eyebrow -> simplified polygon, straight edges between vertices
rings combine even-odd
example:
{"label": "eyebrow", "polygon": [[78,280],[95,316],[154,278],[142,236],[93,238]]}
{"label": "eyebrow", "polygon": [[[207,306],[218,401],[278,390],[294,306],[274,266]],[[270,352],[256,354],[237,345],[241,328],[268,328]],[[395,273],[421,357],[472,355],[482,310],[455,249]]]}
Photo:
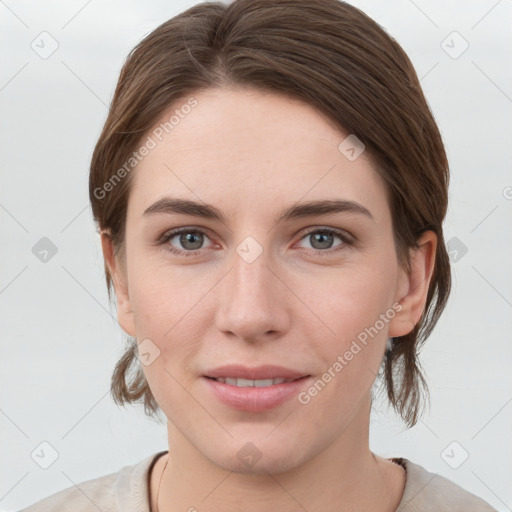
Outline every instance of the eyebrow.
{"label": "eyebrow", "polygon": [[[289,207],[282,212],[277,221],[278,222],[301,218],[337,213],[354,213],[363,215],[374,221],[376,221],[369,210],[359,203],[349,200],[317,200],[295,204]],[[179,198],[165,197],[160,199],[146,209],[143,214],[143,216],[155,214],[182,214],[216,220],[225,223],[226,219],[222,211],[212,205]]]}

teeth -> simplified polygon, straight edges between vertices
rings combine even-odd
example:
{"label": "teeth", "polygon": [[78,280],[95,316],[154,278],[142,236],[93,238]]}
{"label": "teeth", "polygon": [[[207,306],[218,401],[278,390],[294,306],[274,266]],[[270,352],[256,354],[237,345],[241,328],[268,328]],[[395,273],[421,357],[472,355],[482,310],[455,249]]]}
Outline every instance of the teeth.
{"label": "teeth", "polygon": [[227,377],[225,378],[220,378],[214,379],[220,382],[239,387],[266,387],[291,381],[283,378],[268,379],[264,379],[254,380],[242,378],[231,378]]}

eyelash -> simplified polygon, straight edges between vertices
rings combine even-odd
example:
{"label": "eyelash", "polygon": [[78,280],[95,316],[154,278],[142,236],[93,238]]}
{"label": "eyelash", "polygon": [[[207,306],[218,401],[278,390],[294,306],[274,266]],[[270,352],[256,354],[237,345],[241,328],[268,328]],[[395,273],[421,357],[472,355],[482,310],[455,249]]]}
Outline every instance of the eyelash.
{"label": "eyelash", "polygon": [[[343,243],[333,248],[324,250],[316,249],[308,249],[322,256],[328,256],[353,244],[352,240],[342,232],[331,228],[316,228],[304,233],[300,239],[301,240],[314,233],[331,234],[340,238]],[[164,245],[177,235],[184,233],[190,233],[208,235],[203,230],[194,228],[178,228],[178,229],[167,232],[162,235],[158,241],[158,245]],[[198,255],[201,250],[191,251],[183,251],[168,245],[167,250],[176,255],[188,257]]]}

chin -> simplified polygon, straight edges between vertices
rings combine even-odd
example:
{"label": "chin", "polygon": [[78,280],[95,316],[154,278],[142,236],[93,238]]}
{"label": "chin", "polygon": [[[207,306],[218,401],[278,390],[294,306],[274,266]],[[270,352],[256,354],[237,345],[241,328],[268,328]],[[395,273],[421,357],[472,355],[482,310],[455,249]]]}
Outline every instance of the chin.
{"label": "chin", "polygon": [[223,447],[221,452],[211,453],[203,453],[211,462],[225,470],[241,474],[263,475],[270,474],[279,474],[290,470],[300,465],[305,460],[305,454],[301,452],[297,453],[297,444],[290,440],[289,446],[282,443],[278,446],[273,442],[262,440],[254,443],[250,441],[244,443],[236,442],[228,448]]}

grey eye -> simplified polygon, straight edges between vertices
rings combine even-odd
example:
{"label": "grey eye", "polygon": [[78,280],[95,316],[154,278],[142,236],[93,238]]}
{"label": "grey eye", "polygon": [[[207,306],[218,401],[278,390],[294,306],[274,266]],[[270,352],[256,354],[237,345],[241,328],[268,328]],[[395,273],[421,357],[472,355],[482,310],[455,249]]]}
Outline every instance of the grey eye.
{"label": "grey eye", "polygon": [[312,243],[313,248],[318,249],[327,249],[331,247],[333,242],[334,235],[329,233],[316,232],[308,235]]}
{"label": "grey eye", "polygon": [[188,231],[180,233],[173,236],[170,241],[175,238],[179,236],[179,242],[182,248],[188,250],[195,250],[200,249],[204,242],[204,234],[197,231]]}

